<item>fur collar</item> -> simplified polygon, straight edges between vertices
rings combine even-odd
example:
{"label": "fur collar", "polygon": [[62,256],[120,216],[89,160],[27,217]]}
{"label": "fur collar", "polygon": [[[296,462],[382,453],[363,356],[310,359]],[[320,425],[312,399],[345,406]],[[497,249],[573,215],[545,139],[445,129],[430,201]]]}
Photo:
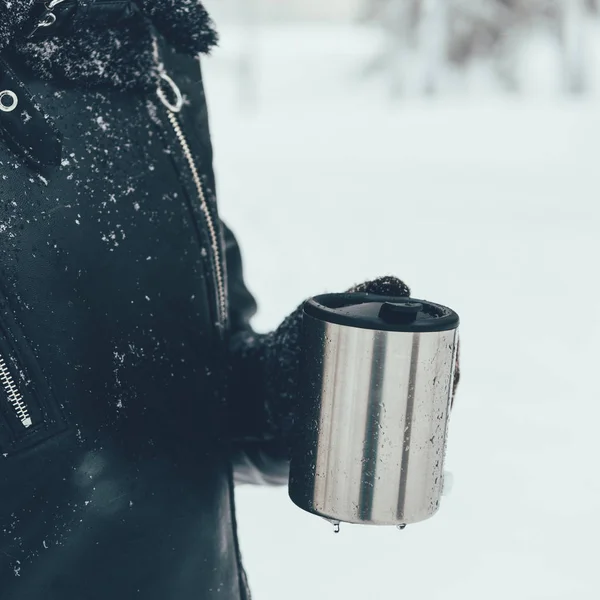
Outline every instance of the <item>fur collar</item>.
{"label": "fur collar", "polygon": [[[208,52],[216,43],[217,37],[211,20],[200,0],[138,0],[134,3],[140,8],[127,20],[112,28],[101,19],[85,17],[86,10],[80,11],[83,15],[74,31],[68,35],[32,41],[20,38],[19,33],[31,15],[36,0],[0,0],[0,49],[19,56],[39,76],[45,79],[63,79],[91,87],[107,85],[123,88],[151,87],[155,85],[157,68],[152,51],[152,41],[157,32],[175,51],[189,55]],[[107,0],[73,0],[84,9],[92,5],[98,11]]]}

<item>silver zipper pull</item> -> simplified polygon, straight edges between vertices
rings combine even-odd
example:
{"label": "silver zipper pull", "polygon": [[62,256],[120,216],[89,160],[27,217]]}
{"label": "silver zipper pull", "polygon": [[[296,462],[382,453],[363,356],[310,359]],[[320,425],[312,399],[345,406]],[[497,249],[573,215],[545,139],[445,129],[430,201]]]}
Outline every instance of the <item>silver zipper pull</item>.
{"label": "silver zipper pull", "polygon": [[[157,95],[165,107],[172,113],[179,113],[183,107],[184,99],[180,90],[171,77],[164,71],[159,72],[160,81],[157,87]],[[169,100],[162,86],[163,82],[169,86],[175,98],[175,102],[173,103]]]}
{"label": "silver zipper pull", "polygon": [[56,22],[57,18],[53,11],[54,8],[66,0],[52,0],[50,3],[45,5],[46,11],[47,11],[41,18],[38,22],[33,30],[28,37],[33,37],[37,32],[41,28],[45,28],[53,26]]}

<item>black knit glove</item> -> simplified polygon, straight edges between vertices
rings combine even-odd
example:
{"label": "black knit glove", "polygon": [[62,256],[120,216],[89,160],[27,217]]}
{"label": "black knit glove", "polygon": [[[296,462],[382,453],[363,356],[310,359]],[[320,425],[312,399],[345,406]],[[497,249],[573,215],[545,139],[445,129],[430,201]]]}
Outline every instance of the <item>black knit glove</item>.
{"label": "black knit glove", "polygon": [[[252,429],[252,421],[256,422],[255,429],[249,437],[260,437],[258,422],[268,423],[268,435],[277,438],[287,440],[292,429],[297,415],[300,368],[302,317],[303,311],[301,305],[284,320],[282,324],[273,332],[262,335],[247,333],[240,334],[232,340],[232,416],[233,428],[242,435]],[[358,292],[389,296],[406,297],[410,296],[410,288],[396,277],[383,277],[353,287],[347,292]],[[261,418],[255,417],[262,412]]]}

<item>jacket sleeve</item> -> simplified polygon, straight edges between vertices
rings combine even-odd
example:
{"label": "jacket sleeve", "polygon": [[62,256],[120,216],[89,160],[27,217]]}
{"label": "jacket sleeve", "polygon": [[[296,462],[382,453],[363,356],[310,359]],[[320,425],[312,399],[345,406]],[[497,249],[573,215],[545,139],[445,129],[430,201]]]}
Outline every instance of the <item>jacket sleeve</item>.
{"label": "jacket sleeve", "polygon": [[273,422],[269,411],[268,380],[270,373],[270,363],[264,351],[265,345],[268,340],[268,334],[256,334],[249,323],[256,310],[256,302],[244,283],[241,253],[235,237],[229,228],[223,223],[228,286],[230,330],[228,345],[228,417],[229,433],[232,440],[235,483],[282,485],[287,483],[289,468],[288,454],[283,434]]}

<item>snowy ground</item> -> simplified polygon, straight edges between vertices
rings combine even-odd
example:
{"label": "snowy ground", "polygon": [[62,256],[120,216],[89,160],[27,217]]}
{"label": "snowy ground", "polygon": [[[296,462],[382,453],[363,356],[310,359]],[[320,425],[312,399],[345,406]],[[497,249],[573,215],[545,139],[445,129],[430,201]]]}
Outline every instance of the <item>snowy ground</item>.
{"label": "snowy ground", "polygon": [[357,75],[370,48],[368,37],[343,29],[280,29],[263,33],[258,113],[240,113],[230,68],[237,37],[225,35],[223,47],[206,66],[222,213],[236,231],[244,249],[248,282],[262,305],[255,325],[262,330],[273,327],[307,295],[342,289],[378,274],[396,273],[412,285],[414,294],[454,307],[462,317],[463,379],[451,426],[447,468],[454,473],[455,486],[436,518],[404,530],[347,526],[336,536],[329,524],[292,506],[285,489],[238,489],[237,498],[243,551],[255,600],[356,599],[404,598],[430,600],[592,600],[600,597],[596,558],[600,527],[598,338],[600,191],[600,99],[567,100],[542,91],[523,98],[484,95],[425,100],[413,97],[392,106],[379,83],[360,84]]}

